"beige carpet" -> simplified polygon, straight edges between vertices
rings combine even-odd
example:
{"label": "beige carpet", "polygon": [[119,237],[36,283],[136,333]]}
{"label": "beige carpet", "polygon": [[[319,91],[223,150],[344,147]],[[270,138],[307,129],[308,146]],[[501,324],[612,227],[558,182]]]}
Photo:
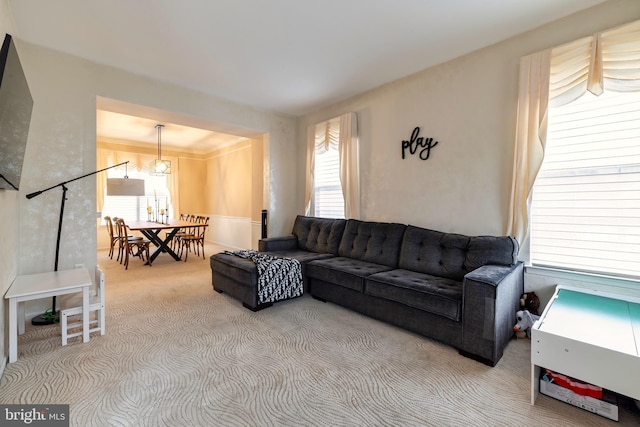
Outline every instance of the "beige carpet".
{"label": "beige carpet", "polygon": [[[254,314],[236,301],[212,290],[208,261],[190,256],[188,262],[176,262],[162,254],[152,267],[143,266],[139,259],[132,260],[128,271],[101,252],[98,261],[105,272],[107,295],[107,335],[93,336],[87,345],[76,340],[66,347],[61,347],[59,326],[27,327],[27,333],[19,338],[19,360],[7,366],[0,382],[0,403],[70,404],[71,426],[492,426],[602,426],[616,423],[542,395],[535,406],[529,405],[529,340],[512,341],[495,369],[458,355],[454,349],[308,296],[281,303]],[[640,416],[629,408],[622,411],[620,425],[640,425]],[[215,248],[208,247],[208,256]]]}

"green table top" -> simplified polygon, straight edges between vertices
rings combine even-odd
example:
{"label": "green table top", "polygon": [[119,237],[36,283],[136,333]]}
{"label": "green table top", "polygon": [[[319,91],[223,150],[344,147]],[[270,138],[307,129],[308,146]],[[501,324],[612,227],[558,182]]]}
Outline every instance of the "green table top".
{"label": "green table top", "polygon": [[640,304],[620,299],[560,288],[542,320],[539,330],[594,345],[633,355],[640,356]]}

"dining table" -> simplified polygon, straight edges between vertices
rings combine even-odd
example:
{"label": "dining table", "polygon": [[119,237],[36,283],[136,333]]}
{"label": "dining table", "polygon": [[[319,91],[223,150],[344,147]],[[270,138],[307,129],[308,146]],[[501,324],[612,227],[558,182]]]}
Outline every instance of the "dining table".
{"label": "dining table", "polygon": [[[166,222],[142,221],[131,221],[126,223],[128,229],[132,231],[138,231],[144,235],[156,248],[150,255],[150,262],[152,263],[160,253],[167,253],[177,261],[181,260],[180,256],[171,248],[170,243],[177,233],[182,229],[190,229],[196,227],[207,227],[208,224],[201,223],[182,220],[167,220]],[[163,231],[168,231],[163,240],[160,234]]]}

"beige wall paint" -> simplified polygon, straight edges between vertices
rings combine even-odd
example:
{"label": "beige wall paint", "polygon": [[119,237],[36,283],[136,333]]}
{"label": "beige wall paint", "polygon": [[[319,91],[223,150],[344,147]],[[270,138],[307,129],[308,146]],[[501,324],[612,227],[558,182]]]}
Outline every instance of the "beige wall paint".
{"label": "beige wall paint", "polygon": [[[308,125],[351,111],[358,114],[360,136],[361,198],[362,219],[402,222],[439,230],[471,234],[502,234],[506,230],[510,194],[516,114],[519,60],[522,56],[636,19],[640,16],[640,2],[631,0],[614,0],[530,32],[386,85],[377,89],[302,117],[298,125],[298,175],[304,178],[305,160],[305,134]],[[421,135],[434,138],[440,143],[432,150],[430,159],[424,162],[414,155],[401,160],[401,140],[408,140],[415,126],[421,127]],[[303,209],[304,187],[298,186],[298,210]]]}
{"label": "beige wall paint", "polygon": [[204,160],[185,157],[179,157],[179,173],[178,177],[180,214],[208,214],[206,208],[208,195],[204,190],[207,174],[207,162]]}
{"label": "beige wall paint", "polygon": [[250,141],[218,151],[207,160],[207,199],[207,211],[215,215],[245,218],[252,218],[252,185],[253,181],[252,174],[253,170],[252,161],[252,145]]}
{"label": "beige wall paint", "polygon": [[252,160],[251,158],[252,166],[251,174],[252,178],[251,187],[252,188],[251,195],[251,217],[252,221],[261,221],[261,211],[266,207],[263,207],[263,195],[262,191],[263,187],[263,166],[264,158],[262,141],[252,139],[251,144]]}

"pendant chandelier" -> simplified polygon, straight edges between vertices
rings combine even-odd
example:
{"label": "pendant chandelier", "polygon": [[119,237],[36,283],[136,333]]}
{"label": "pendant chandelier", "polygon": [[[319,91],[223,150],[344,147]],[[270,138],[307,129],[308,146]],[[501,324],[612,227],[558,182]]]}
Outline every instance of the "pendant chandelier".
{"label": "pendant chandelier", "polygon": [[171,161],[162,159],[161,152],[161,131],[164,126],[165,125],[159,124],[155,126],[158,130],[158,158],[151,162],[152,174],[161,176],[171,174]]}

